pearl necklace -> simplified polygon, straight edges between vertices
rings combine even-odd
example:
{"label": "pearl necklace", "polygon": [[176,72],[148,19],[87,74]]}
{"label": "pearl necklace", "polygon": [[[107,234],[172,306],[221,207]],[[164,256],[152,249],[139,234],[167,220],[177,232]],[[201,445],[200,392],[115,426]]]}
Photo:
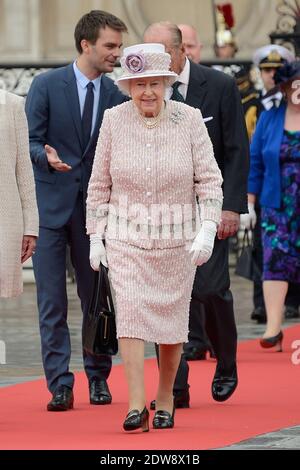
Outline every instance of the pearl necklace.
{"label": "pearl necklace", "polygon": [[145,126],[149,129],[156,128],[159,123],[161,119],[162,115],[164,111],[164,107],[163,105],[159,113],[156,117],[148,117],[150,118],[145,117],[140,114],[139,113],[140,118]]}

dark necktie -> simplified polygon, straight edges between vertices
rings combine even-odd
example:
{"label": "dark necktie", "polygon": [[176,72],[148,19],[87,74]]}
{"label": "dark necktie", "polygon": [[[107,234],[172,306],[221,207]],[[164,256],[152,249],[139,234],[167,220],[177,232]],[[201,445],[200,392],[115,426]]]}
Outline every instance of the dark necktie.
{"label": "dark necktie", "polygon": [[177,101],[180,102],[185,102],[184,98],[181,93],[180,93],[178,89],[181,84],[181,82],[177,81],[172,85],[173,91],[173,92],[171,96],[171,100]]}
{"label": "dark necktie", "polygon": [[91,136],[92,126],[93,113],[94,99],[94,84],[90,81],[87,86],[87,91],[84,106],[82,117],[82,121],[83,139],[84,149],[86,149],[89,142]]}
{"label": "dark necktie", "polygon": [[273,107],[278,108],[278,102],[276,98],[274,98],[276,97],[272,98]]}

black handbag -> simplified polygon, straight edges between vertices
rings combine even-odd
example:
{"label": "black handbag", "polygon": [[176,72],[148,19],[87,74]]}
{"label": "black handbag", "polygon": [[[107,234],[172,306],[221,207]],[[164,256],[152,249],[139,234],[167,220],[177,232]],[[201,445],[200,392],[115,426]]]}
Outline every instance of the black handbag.
{"label": "black handbag", "polygon": [[247,279],[253,281],[261,281],[261,272],[254,258],[254,250],[252,241],[253,237],[252,236],[250,241],[250,239],[248,230],[246,229],[244,233],[243,241],[241,251],[236,263],[235,274],[239,276]]}
{"label": "black handbag", "polygon": [[116,328],[115,313],[108,276],[106,268],[100,263],[100,269],[95,275],[94,287],[88,313],[85,317],[83,323],[82,339],[83,349],[92,354],[100,354],[115,355],[118,351],[118,343],[116,333]]}

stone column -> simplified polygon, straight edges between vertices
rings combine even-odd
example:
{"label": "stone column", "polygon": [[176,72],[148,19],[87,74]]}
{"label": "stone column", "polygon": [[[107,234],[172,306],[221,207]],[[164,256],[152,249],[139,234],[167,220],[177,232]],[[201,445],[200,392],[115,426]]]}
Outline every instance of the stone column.
{"label": "stone column", "polygon": [[40,0],[0,0],[0,62],[15,60],[21,61],[38,60],[40,57],[40,46],[41,42],[40,33]]}
{"label": "stone column", "polygon": [[[203,59],[209,59],[213,58],[214,27],[211,4],[211,0],[90,0],[0,0],[0,61],[24,61],[48,59],[58,61],[68,61],[73,59],[76,55],[73,36],[75,25],[81,16],[92,9],[102,9],[110,12],[118,16],[125,21],[129,29],[129,35],[124,35],[124,47],[141,41],[144,30],[149,23],[164,20],[169,20],[176,23],[183,22],[195,25],[204,44]],[[279,0],[230,0],[233,6],[236,23],[235,31],[239,47],[238,58],[249,58],[256,48],[269,42],[269,33],[275,29],[277,17],[276,6]]]}

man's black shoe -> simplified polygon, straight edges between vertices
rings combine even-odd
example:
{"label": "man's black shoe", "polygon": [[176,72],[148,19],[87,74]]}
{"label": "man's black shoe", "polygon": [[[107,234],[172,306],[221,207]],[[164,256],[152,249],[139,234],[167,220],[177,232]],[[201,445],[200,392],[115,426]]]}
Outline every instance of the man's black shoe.
{"label": "man's black shoe", "polygon": [[[190,398],[189,389],[186,389],[186,390],[174,393],[174,406],[176,409],[181,408],[189,408],[190,406]],[[150,404],[150,408],[151,410],[155,410],[156,405],[156,401],[152,400]]]}
{"label": "man's black shoe", "polygon": [[111,403],[112,401],[112,396],[108,387],[107,383],[105,379],[101,379],[97,377],[92,377],[89,382],[90,404],[97,405],[106,405]]}
{"label": "man's black shoe", "polygon": [[152,400],[150,403],[150,410],[155,410],[156,406],[156,400]]}
{"label": "man's black shoe", "polygon": [[197,347],[193,347],[186,350],[184,350],[183,354],[186,360],[188,361],[205,360],[206,358],[206,352],[208,351],[199,349]]}
{"label": "man's black shoe", "polygon": [[74,398],[72,389],[66,386],[62,385],[61,385],[59,386],[58,386],[53,395],[52,400],[48,403],[47,408],[48,411],[66,411],[73,408]]}
{"label": "man's black shoe", "polygon": [[288,319],[292,319],[299,318],[299,313],[298,308],[291,306],[286,306],[285,313],[285,318]]}
{"label": "man's black shoe", "polygon": [[230,397],[234,392],[238,384],[238,379],[236,365],[232,371],[233,372],[223,372],[217,368],[212,384],[211,390],[213,399],[219,402],[223,402],[230,398]]}
{"label": "man's black shoe", "polygon": [[266,311],[264,307],[258,307],[254,309],[254,310],[251,314],[251,320],[253,320],[257,321],[258,324],[265,324],[267,321]]}
{"label": "man's black shoe", "polygon": [[187,389],[182,391],[174,393],[174,404],[175,408],[189,408],[190,406],[190,398],[189,389]]}

